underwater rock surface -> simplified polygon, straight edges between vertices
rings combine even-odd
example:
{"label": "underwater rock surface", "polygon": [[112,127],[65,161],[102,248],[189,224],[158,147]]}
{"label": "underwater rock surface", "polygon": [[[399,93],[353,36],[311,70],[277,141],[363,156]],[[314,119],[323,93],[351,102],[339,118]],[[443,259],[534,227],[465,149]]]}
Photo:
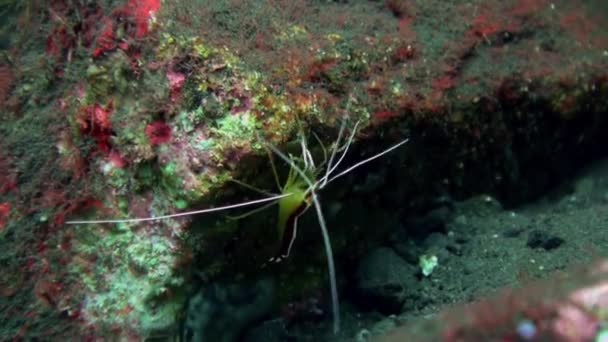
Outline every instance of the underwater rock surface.
{"label": "underwater rock surface", "polygon": [[274,297],[274,285],[270,279],[263,279],[252,285],[246,284],[237,285],[233,284],[212,284],[199,294],[193,296],[189,301],[185,323],[185,332],[183,337],[185,341],[209,341],[228,342],[240,340],[243,330],[268,314],[271,308]]}
{"label": "underwater rock surface", "polygon": [[[349,293],[362,258],[382,245],[391,245],[410,282],[422,254],[438,257],[437,271],[416,281],[426,284],[441,273],[445,260],[457,260],[479,242],[473,233],[487,229],[469,220],[538,198],[579,169],[583,163],[606,154],[608,119],[608,8],[600,1],[493,0],[458,3],[435,0],[401,1],[212,1],[108,0],[91,2],[56,0],[45,3],[34,1],[5,1],[0,6],[0,205],[1,319],[0,339],[167,339],[184,334],[184,319],[201,332],[209,318],[193,318],[187,308],[206,288],[270,278],[277,286],[234,331],[212,330],[214,338],[229,340],[263,313],[293,317],[310,316],[284,312],[286,308],[311,309],[294,303],[319,303],[320,314],[290,327],[297,332],[321,317],[326,324],[330,316],[325,253],[313,209],[301,216],[289,259],[277,264],[267,263],[284,243],[275,208],[236,220],[218,214],[169,218],[165,220],[67,224],[72,221],[147,218],[249,201],[283,191],[291,169],[277,157],[270,164],[268,145],[296,158],[303,165],[314,161],[319,171],[310,176],[319,181],[343,126],[342,151],[352,133],[352,142],[334,175],[408,137],[408,143],[346,175],[319,192],[335,254],[339,289]],[[573,246],[570,234],[553,234],[545,224],[534,224],[535,228],[516,226],[497,233],[505,244],[527,237],[530,253],[558,253]],[[409,309],[450,301],[449,287],[419,294],[374,293]],[[359,323],[348,308],[343,338],[352,337]],[[452,274],[458,280],[480,269],[489,272],[483,265],[460,267]],[[371,271],[391,273],[373,266],[363,267],[364,280],[374,278]],[[308,154],[301,151],[303,141],[309,148]]]}
{"label": "underwater rock surface", "polygon": [[357,297],[362,301],[362,305],[374,310],[385,313],[398,313],[402,311],[402,306],[405,300],[405,296],[409,293],[415,292],[418,281],[415,277],[417,268],[399,257],[395,252],[390,249],[385,247],[373,251],[363,259],[357,273],[357,283],[356,285],[358,293]]}

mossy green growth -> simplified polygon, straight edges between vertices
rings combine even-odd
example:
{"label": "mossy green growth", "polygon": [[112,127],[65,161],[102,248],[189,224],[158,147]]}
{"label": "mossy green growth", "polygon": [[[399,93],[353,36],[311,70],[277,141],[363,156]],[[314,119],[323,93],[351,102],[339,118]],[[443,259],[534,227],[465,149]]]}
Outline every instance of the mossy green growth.
{"label": "mossy green growth", "polygon": [[103,172],[106,176],[106,180],[111,187],[116,190],[122,194],[127,191],[129,191],[128,186],[130,182],[131,177],[131,173],[124,169],[119,168],[112,166],[111,162],[104,162],[102,169]]}
{"label": "mossy green growth", "polygon": [[190,133],[195,130],[196,127],[203,123],[206,116],[203,108],[199,106],[195,110],[191,111],[183,111],[177,116],[176,120],[176,124],[178,128],[182,131],[186,133]]}
{"label": "mossy green growth", "polygon": [[164,197],[168,199],[170,202],[183,201],[187,197],[187,193],[183,187],[183,183],[179,173],[178,166],[175,162],[171,162],[167,164],[160,167],[160,171],[159,184]]}
{"label": "mossy green growth", "polygon": [[210,58],[213,54],[217,52],[217,50],[203,43],[201,39],[198,37],[192,39],[192,37],[189,41],[191,45],[191,47],[194,53],[199,57],[206,59]]}
{"label": "mossy green growth", "polygon": [[[86,319],[103,327],[123,326],[137,329],[144,335],[154,331],[169,329],[176,323],[177,315],[182,307],[184,298],[180,296],[168,296],[169,293],[178,293],[183,284],[183,278],[174,273],[175,257],[170,241],[162,236],[145,236],[133,232],[128,224],[118,224],[112,232],[89,226],[80,227],[75,251],[87,258],[97,258],[93,271],[87,271],[79,265],[72,265],[71,272],[82,280],[87,293],[83,311]],[[157,229],[172,229],[164,226]]]}
{"label": "mossy green growth", "polygon": [[87,91],[84,103],[91,104],[98,102],[105,102],[105,99],[112,94],[124,95],[129,88],[129,62],[124,54],[113,53],[110,58],[102,63],[96,63],[91,60],[85,71],[87,83]]}
{"label": "mossy green growth", "polygon": [[[256,141],[255,137],[256,128],[257,123],[255,119],[249,112],[235,115],[227,115],[216,121],[216,126],[211,131],[216,134],[221,141],[232,146],[247,142]],[[256,147],[261,148],[261,145]]]}
{"label": "mossy green growth", "polygon": [[134,181],[135,187],[138,191],[152,190],[155,194],[156,207],[162,212],[166,210],[173,209],[183,210],[188,208],[193,203],[200,201],[202,196],[206,194],[212,186],[225,181],[226,176],[220,179],[218,175],[212,175],[202,174],[197,178],[198,186],[190,189],[185,189],[182,177],[186,170],[180,170],[179,164],[175,162],[170,162],[164,165],[159,165],[153,162],[146,162],[139,165],[135,173]]}
{"label": "mossy green growth", "polygon": [[151,188],[156,182],[156,178],[153,164],[150,162],[146,162],[139,164],[135,173],[135,177],[137,181],[136,184],[138,184],[140,189],[143,188]]}
{"label": "mossy green growth", "polygon": [[278,34],[276,38],[280,41],[284,43],[302,42],[306,42],[306,40],[309,35],[309,33],[304,26],[298,25],[292,25],[287,27],[282,31]]}
{"label": "mossy green growth", "polygon": [[161,35],[161,39],[157,49],[157,56],[165,60],[173,59],[179,56],[190,56],[199,59],[200,61],[208,59],[218,53],[218,49],[215,48],[204,43],[200,37],[189,37],[182,35],[173,35],[165,32]]}
{"label": "mossy green growth", "polygon": [[199,183],[198,191],[192,191],[187,194],[188,195],[187,199],[190,203],[194,203],[200,201],[209,191],[213,189],[217,189],[223,185],[231,179],[232,179],[231,173],[227,171],[223,171],[218,173],[209,175],[205,174],[201,175],[197,180]]}
{"label": "mossy green growth", "polygon": [[192,146],[196,149],[202,151],[211,151],[216,144],[216,143],[215,139],[209,138],[210,139],[205,139],[196,141],[192,143]]}

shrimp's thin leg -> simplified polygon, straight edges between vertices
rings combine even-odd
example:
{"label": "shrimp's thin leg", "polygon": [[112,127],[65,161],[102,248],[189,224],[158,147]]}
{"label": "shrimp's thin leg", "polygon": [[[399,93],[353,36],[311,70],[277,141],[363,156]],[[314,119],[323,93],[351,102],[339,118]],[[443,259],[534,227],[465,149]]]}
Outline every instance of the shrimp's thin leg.
{"label": "shrimp's thin leg", "polygon": [[302,151],[302,155],[304,163],[304,169],[309,170],[314,170],[315,168],[315,164],[311,154],[308,148],[307,149],[307,144],[305,136],[302,134],[300,141]]}
{"label": "shrimp's thin leg", "polygon": [[310,188],[306,191],[311,191],[316,188],[317,183],[313,183],[310,179],[301,168],[296,165],[289,157],[272,145],[271,144],[267,144],[268,149],[269,148],[286,163],[300,176],[302,177],[309,187]]}
{"label": "shrimp's thin leg", "polygon": [[291,195],[291,193],[287,193],[266,198],[255,200],[219,207],[185,212],[154,217],[123,219],[92,220],[77,220],[67,221],[66,224],[89,224],[112,223],[134,223],[141,222],[156,221],[165,219],[189,216],[200,214],[220,211],[252,205],[277,200]]}
{"label": "shrimp's thin leg", "polygon": [[327,161],[328,161],[327,156],[327,150],[320,138],[313,130],[312,132],[311,132],[317,142],[321,148],[323,153],[323,162],[318,166],[320,167],[324,166]]}
{"label": "shrimp's thin leg", "polygon": [[326,252],[328,270],[328,274],[330,282],[330,287],[332,302],[333,324],[333,330],[336,335],[340,330],[340,312],[339,297],[337,288],[336,273],[331,242],[322,211],[320,201],[316,192],[313,189],[312,194],[313,203],[315,207],[319,224],[321,228],[324,243]]}
{"label": "shrimp's thin leg", "polygon": [[276,194],[263,190],[260,189],[256,187],[233,178],[232,178],[228,180],[248,189],[263,195],[270,196],[275,196]]}
{"label": "shrimp's thin leg", "polygon": [[272,154],[270,150],[267,148],[266,144],[263,144],[265,150],[268,156],[275,181],[277,188],[278,189],[282,189],[279,178],[275,163],[274,164],[274,159]]}

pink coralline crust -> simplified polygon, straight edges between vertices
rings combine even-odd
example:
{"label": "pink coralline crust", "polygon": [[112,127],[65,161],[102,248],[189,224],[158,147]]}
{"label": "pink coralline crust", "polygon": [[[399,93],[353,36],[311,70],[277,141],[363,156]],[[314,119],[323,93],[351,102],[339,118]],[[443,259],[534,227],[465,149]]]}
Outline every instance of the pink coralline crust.
{"label": "pink coralline crust", "polygon": [[127,162],[120,153],[115,151],[111,151],[108,157],[109,161],[113,167],[118,168],[124,168],[127,164]]}
{"label": "pink coralline crust", "polygon": [[1,176],[0,177],[0,183],[4,184],[0,187],[0,194],[8,193],[17,189],[17,183],[14,175],[3,175]]}
{"label": "pink coralline crust", "polygon": [[9,94],[11,89],[14,78],[11,68],[5,65],[0,65],[0,108],[2,108],[5,100]]}
{"label": "pink coralline crust", "polygon": [[[574,269],[567,273],[559,273],[548,279],[531,283],[518,289],[503,289],[497,296],[481,299],[459,308],[454,307],[445,312],[434,322],[426,322],[424,331],[420,330],[418,325],[411,325],[399,328],[378,340],[385,342],[400,341],[443,341],[450,342],[473,341],[592,341],[596,339],[605,316],[604,310],[608,305],[608,261],[604,260],[592,264],[582,269]],[[525,337],[518,328],[524,322],[533,326],[532,337]]]}
{"label": "pink coralline crust", "polygon": [[395,118],[399,117],[399,112],[395,111],[387,110],[379,110],[374,113],[373,118],[373,123],[377,125],[384,123]]}
{"label": "pink coralline crust", "polygon": [[129,18],[134,24],[134,32],[131,33],[132,37],[138,39],[143,38],[149,34],[149,21],[156,13],[160,8],[160,0],[130,0],[125,6],[117,8],[113,11],[112,15],[104,18],[102,28],[97,39],[95,48],[93,51],[93,57],[98,57],[103,55],[104,53],[112,51],[118,48],[125,51],[129,49],[129,44],[125,41],[118,41],[116,34],[121,17]]}
{"label": "pink coralline crust", "polygon": [[94,107],[93,111],[94,119],[94,123],[96,123],[99,125],[101,129],[107,129],[111,128],[111,125],[110,118],[112,110],[111,105],[110,106],[105,108],[101,106],[97,103]]}
{"label": "pink coralline crust", "polygon": [[171,99],[175,102],[180,93],[182,88],[185,83],[186,77],[183,73],[169,71],[165,74],[169,82]]}
{"label": "pink coralline crust", "polygon": [[[608,281],[604,280],[590,286],[584,287],[576,290],[569,296],[567,301],[559,308],[557,317],[553,322],[553,328],[556,333],[565,340],[574,341],[590,341],[594,339],[601,324],[600,311],[608,307]],[[605,268],[607,264],[604,263],[599,266]]]}
{"label": "pink coralline crust", "polygon": [[515,5],[510,11],[510,14],[515,16],[524,17],[534,15],[547,8],[549,8],[549,0],[518,0]]}
{"label": "pink coralline crust", "polygon": [[77,119],[80,129],[82,133],[90,136],[96,140],[98,148],[102,153],[106,154],[111,151],[111,147],[110,138],[112,133],[111,126],[111,116],[113,112],[113,104],[111,103],[104,107],[99,104],[90,105],[84,108]]}
{"label": "pink coralline crust", "polygon": [[456,84],[455,78],[451,75],[445,75],[433,81],[433,88],[437,90],[446,90],[454,88]]}
{"label": "pink coralline crust", "polygon": [[9,216],[11,207],[9,203],[1,203],[0,206],[0,233],[4,228],[5,226]]}
{"label": "pink coralline crust", "polygon": [[144,37],[148,34],[149,26],[149,21],[156,13],[160,8],[161,4],[160,0],[130,0],[127,5],[128,11],[133,17],[136,26],[136,30],[135,34],[136,38],[140,38]]}
{"label": "pink coralline crust", "polygon": [[145,132],[149,139],[152,145],[158,145],[168,143],[171,139],[172,136],[171,127],[165,123],[161,121],[157,121],[147,126]]}
{"label": "pink coralline crust", "polygon": [[501,25],[496,22],[498,21],[489,14],[485,13],[483,14],[479,14],[473,21],[472,32],[476,35],[480,37],[487,37],[496,34],[500,32],[504,29]]}
{"label": "pink coralline crust", "polygon": [[98,57],[106,52],[114,50],[116,47],[115,36],[114,32],[115,28],[112,19],[108,18],[105,18],[103,28],[97,40],[97,45],[93,52],[93,57]]}
{"label": "pink coralline crust", "polygon": [[185,75],[181,73],[177,72],[168,71],[166,75],[170,85],[172,91],[180,91],[185,81]]}
{"label": "pink coralline crust", "polygon": [[64,28],[55,28],[47,38],[46,44],[45,51],[49,56],[59,56],[65,50],[69,49],[73,44],[73,40]]}

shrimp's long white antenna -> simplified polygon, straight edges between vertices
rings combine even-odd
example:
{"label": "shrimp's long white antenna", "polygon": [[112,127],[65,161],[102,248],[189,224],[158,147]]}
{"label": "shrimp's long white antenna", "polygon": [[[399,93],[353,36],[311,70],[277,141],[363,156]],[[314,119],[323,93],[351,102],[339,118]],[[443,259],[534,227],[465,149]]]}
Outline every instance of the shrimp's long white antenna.
{"label": "shrimp's long white antenna", "polygon": [[[332,149],[332,152],[328,163],[326,169],[326,173],[324,177],[322,178],[323,182],[324,183],[325,183],[329,176],[329,172],[333,165],[333,161],[337,152],[339,148],[339,144],[342,138],[343,133],[345,129],[346,124],[346,120],[343,120],[340,126],[337,139],[336,140],[335,145]],[[322,186],[324,185],[323,183]]]}
{"label": "shrimp's long white antenna", "polygon": [[348,168],[329,179],[324,185],[330,183],[336,179],[369,162],[383,156],[384,155],[394,150],[409,141],[409,138],[406,138],[406,139],[377,154],[372,156],[357,163]]}
{"label": "shrimp's long white antenna", "polygon": [[320,202],[316,193],[315,189],[318,183],[313,184],[307,175],[284,154],[275,147],[268,143],[268,147],[295,170],[305,181],[309,187],[317,215],[318,221],[321,228],[326,254],[330,284],[330,288],[332,300],[333,326],[333,330],[336,335],[340,329],[340,312],[338,292],[337,287],[335,267],[331,242],[325,221],[322,211]]}
{"label": "shrimp's long white antenna", "polygon": [[242,214],[234,216],[228,215],[227,216],[228,219],[235,220],[239,220],[259,212],[263,211],[272,206],[276,204],[278,202],[271,202]]}
{"label": "shrimp's long white antenna", "polygon": [[291,193],[287,193],[261,199],[245,202],[219,207],[185,212],[160,216],[154,217],[123,219],[92,220],[80,220],[66,221],[66,224],[89,224],[112,223],[134,223],[141,222],[156,221],[165,219],[181,217],[226,210],[236,208],[277,200],[291,195]]}
{"label": "shrimp's long white antenna", "polygon": [[357,128],[360,122],[361,121],[357,121],[355,125],[351,134],[348,139],[343,152],[339,159],[338,160],[335,165],[333,165],[330,169],[329,165],[325,176],[321,179],[322,183],[320,187],[321,189],[325,187],[329,182],[329,178],[332,172],[338,167],[345,157],[347,153],[357,131]]}

